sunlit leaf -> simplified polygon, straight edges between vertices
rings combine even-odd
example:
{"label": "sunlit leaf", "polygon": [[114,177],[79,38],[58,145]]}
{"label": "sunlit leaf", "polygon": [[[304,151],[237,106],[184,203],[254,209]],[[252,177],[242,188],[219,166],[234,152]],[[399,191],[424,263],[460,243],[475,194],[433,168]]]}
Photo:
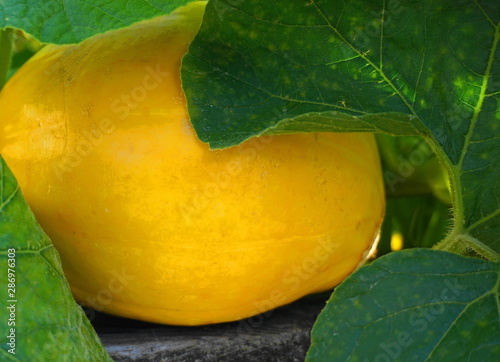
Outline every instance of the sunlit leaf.
{"label": "sunlit leaf", "polygon": [[80,306],[74,301],[63,273],[58,253],[34,218],[23,197],[14,177],[0,156],[0,305],[2,320],[0,327],[0,361],[106,361],[110,359],[103,347]]}
{"label": "sunlit leaf", "polygon": [[172,0],[167,2],[159,0],[137,0],[117,1],[95,0],[91,1],[75,0],[70,1],[56,0],[9,0],[0,2],[0,27],[13,27],[21,29],[34,36],[43,42],[61,44],[79,42],[88,37],[105,31],[130,25],[138,21],[169,13],[177,8],[190,2],[192,0]]}

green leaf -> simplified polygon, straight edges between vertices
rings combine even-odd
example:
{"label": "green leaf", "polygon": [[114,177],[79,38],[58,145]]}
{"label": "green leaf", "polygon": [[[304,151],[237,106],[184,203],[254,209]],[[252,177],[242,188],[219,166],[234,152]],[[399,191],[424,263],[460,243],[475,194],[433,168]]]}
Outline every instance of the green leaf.
{"label": "green leaf", "polygon": [[335,291],[317,320],[312,332],[312,343],[307,357],[307,361],[425,361],[497,361],[500,351],[500,328],[499,307],[500,264],[429,249],[414,249],[389,254],[360,269],[349,277]]}
{"label": "green leaf", "polygon": [[455,226],[446,246],[453,250],[453,244],[463,243],[494,259],[500,250],[500,188],[498,171],[500,167],[500,46],[500,2],[484,0],[401,1],[397,0],[361,1],[326,0],[273,2],[267,0],[243,1],[212,0],[208,5],[202,26],[183,61],[182,77],[192,121],[199,137],[213,148],[230,147],[256,135],[328,131],[364,131],[423,136],[450,174]]}
{"label": "green leaf", "polygon": [[4,86],[8,77],[8,73],[10,66],[11,62],[12,42],[13,38],[13,34],[12,29],[0,29],[0,91]]}
{"label": "green leaf", "polygon": [[191,0],[172,0],[167,2],[159,0],[134,0],[120,1],[98,0],[89,1],[75,0],[70,1],[58,0],[10,0],[0,2],[0,27],[15,27],[25,31],[43,42],[60,44],[77,43],[93,35],[113,29],[128,26],[138,21],[169,13],[179,7],[191,2]]}
{"label": "green leaf", "polygon": [[[111,361],[81,308],[75,303],[63,273],[58,254],[48,238],[36,221],[25,201],[14,177],[0,156],[0,303],[2,319],[0,326],[0,361]],[[16,279],[9,281],[7,277]]]}

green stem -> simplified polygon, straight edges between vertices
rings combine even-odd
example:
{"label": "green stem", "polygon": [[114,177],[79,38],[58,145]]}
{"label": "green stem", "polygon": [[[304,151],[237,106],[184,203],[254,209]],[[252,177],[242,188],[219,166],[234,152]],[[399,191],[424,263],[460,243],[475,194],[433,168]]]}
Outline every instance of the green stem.
{"label": "green stem", "polygon": [[452,232],[443,240],[433,247],[433,249],[447,251],[455,253],[465,255],[468,249],[472,250],[486,259],[495,262],[499,262],[499,257],[497,253],[493,250],[478,240],[473,237],[469,235],[465,234],[458,235]]}
{"label": "green stem", "polygon": [[446,153],[436,144],[438,143],[430,139],[429,145],[431,146],[443,163],[448,173],[450,182],[452,202],[453,220],[453,227],[445,238],[434,246],[433,249],[446,251],[463,255],[467,254],[468,250],[472,250],[486,259],[491,261],[498,262],[499,258],[498,254],[489,247],[477,239],[469,235],[468,230],[464,228],[464,209],[460,171],[460,166],[453,165]]}
{"label": "green stem", "polygon": [[458,254],[465,255],[467,248],[460,238],[456,236],[456,235],[453,231],[449,234],[441,241],[434,246],[433,249],[438,250],[446,251]]}
{"label": "green stem", "polygon": [[13,29],[9,28],[4,29],[0,30],[0,91],[6,83],[11,60],[12,47],[13,43]]}
{"label": "green stem", "polygon": [[439,145],[438,141],[432,137],[426,138],[427,143],[431,148],[446,169],[450,183],[450,190],[452,205],[453,225],[453,229],[449,234],[462,234],[463,229],[464,211],[463,207],[462,190],[460,174],[460,170],[452,163],[448,156]]}
{"label": "green stem", "polygon": [[495,34],[485,73],[479,96],[479,99],[474,111],[466,136],[460,158],[457,165],[452,164],[450,160],[439,147],[436,147],[449,173],[452,197],[454,223],[453,229],[447,237],[435,246],[435,249],[445,250],[463,253],[463,249],[469,248],[484,257],[490,260],[498,261],[499,256],[496,252],[480,241],[469,235],[470,224],[466,230],[464,224],[464,217],[465,213],[463,201],[461,174],[465,157],[472,139],[478,118],[484,102],[487,97],[488,83],[493,72],[496,51],[500,45],[500,25],[496,25]]}

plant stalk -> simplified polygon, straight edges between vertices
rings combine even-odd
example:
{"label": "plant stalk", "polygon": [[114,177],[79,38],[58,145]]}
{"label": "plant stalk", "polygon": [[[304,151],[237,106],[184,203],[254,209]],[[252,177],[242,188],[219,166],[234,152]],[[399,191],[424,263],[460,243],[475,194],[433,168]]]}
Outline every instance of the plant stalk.
{"label": "plant stalk", "polygon": [[434,246],[433,249],[451,252],[463,255],[466,255],[466,252],[468,249],[473,251],[485,259],[494,262],[499,262],[500,255],[496,252],[478,240],[471,236],[466,234],[458,235],[451,233],[443,240]]}

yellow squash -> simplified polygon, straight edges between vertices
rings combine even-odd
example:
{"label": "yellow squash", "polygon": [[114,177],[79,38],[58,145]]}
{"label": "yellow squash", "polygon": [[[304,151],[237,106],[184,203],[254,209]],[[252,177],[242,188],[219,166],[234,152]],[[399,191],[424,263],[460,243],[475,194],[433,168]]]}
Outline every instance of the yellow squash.
{"label": "yellow squash", "polygon": [[181,58],[198,29],[204,9],[204,3],[192,3],[170,15],[139,23],[131,27],[96,36],[78,45],[47,46],[19,70],[0,95],[0,151],[13,171],[35,215],[56,246],[61,256],[64,270],[76,299],[83,304],[112,314],[154,322],[183,325],[196,325],[236,320],[254,315],[291,302],[305,295],[329,289],[338,284],[366,259],[378,234],[384,211],[384,194],[379,159],[373,134],[304,134],[254,138],[236,147],[214,151],[198,140],[190,124],[179,75]]}

